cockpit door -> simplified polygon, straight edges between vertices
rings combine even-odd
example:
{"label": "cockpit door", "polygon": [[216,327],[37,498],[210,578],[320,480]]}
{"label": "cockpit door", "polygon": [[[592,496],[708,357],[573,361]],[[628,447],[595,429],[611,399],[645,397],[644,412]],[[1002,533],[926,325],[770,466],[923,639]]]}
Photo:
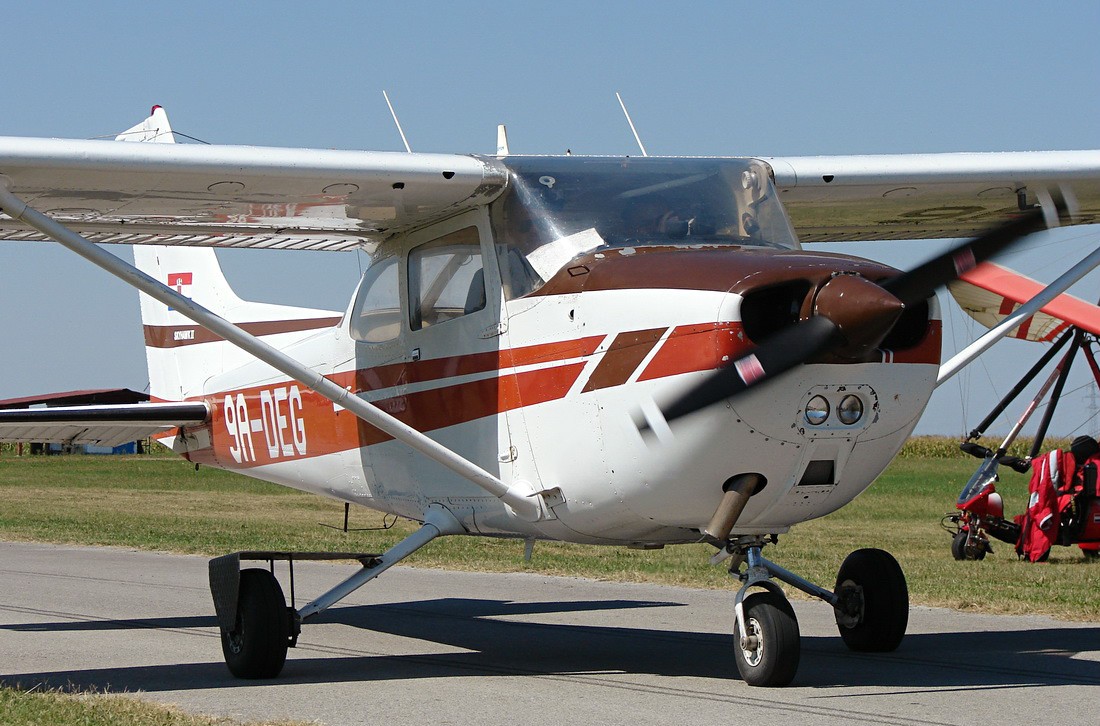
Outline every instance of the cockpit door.
{"label": "cockpit door", "polygon": [[[505,417],[507,388],[502,377],[505,364],[502,348],[504,328],[501,319],[501,285],[487,213],[481,208],[410,235],[405,244],[405,324],[406,390],[409,424],[493,473],[500,474],[502,453],[511,449]],[[430,499],[454,498],[456,493],[470,490],[466,498],[483,496],[485,492],[463,481],[458,490],[450,475],[441,475],[438,465],[424,467],[419,485],[422,493]]]}

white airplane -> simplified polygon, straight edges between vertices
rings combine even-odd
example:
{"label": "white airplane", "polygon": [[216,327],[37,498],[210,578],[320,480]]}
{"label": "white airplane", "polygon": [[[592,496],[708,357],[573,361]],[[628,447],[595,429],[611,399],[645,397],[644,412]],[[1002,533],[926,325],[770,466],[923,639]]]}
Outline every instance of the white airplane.
{"label": "white airplane", "polygon": [[[176,145],[165,112],[156,106],[148,119],[113,142],[0,137],[0,237],[19,240],[54,239],[140,290],[152,399],[148,405],[0,411],[0,431],[6,440],[112,443],[155,432],[189,461],[215,466],[421,522],[420,529],[300,610],[288,607],[277,579],[265,569],[240,569],[240,559],[286,559],[290,553],[236,553],[211,562],[211,581],[228,669],[241,678],[275,677],[307,620],[440,535],[511,537],[647,548],[702,541],[712,543],[742,583],[735,599],[733,654],[742,677],[754,686],[790,683],[799,664],[799,627],[776,579],[832,604],[843,641],[859,651],[893,651],[907,625],[908,596],[902,568],[882,550],[858,550],[846,560],[831,591],[762,558],[761,549],[795,525],[845,506],[882,472],[913,430],[940,376],[940,320],[933,290],[1060,215],[1045,189],[1072,183],[1081,224],[1100,220],[1100,151],[838,157],[706,158],[519,156],[508,154],[506,136],[493,156]],[[344,312],[246,302],[235,295],[220,271],[214,247],[368,251],[371,262]],[[959,237],[978,233],[1008,215],[1012,220],[906,274],[858,257],[802,251],[798,241]],[[92,243],[134,244],[135,268]]]}

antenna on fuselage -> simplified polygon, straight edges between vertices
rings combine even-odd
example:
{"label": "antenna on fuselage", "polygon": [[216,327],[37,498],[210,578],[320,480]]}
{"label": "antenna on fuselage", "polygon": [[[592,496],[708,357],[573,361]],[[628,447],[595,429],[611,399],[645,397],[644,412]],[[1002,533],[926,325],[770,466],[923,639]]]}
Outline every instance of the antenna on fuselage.
{"label": "antenna on fuselage", "polygon": [[388,97],[387,91],[383,90],[382,93],[389,109],[407,152],[412,153],[411,148],[404,133],[393,106]]}
{"label": "antenna on fuselage", "polygon": [[641,151],[643,157],[649,156],[648,155],[627,109],[618,91],[616,92],[616,96],[627,120],[632,132]]}

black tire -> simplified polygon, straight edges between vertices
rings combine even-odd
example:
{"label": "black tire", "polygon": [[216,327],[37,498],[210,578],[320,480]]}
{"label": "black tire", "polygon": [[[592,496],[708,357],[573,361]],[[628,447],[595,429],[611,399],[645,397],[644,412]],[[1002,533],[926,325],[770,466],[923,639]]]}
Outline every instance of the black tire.
{"label": "black tire", "polygon": [[1095,560],[1100,559],[1100,550],[1092,549],[1081,549],[1083,557],[1087,560]]}
{"label": "black tire", "polygon": [[951,544],[951,553],[955,561],[961,561],[966,559],[965,554],[965,544],[968,537],[968,532],[961,530],[954,535]]}
{"label": "black tire", "polygon": [[971,556],[966,550],[966,545],[968,537],[968,532],[960,530],[953,538],[951,547],[952,555],[955,560],[983,560],[987,553],[987,548],[983,546],[983,548],[975,554]]}
{"label": "black tire", "polygon": [[734,642],[735,657],[738,670],[745,683],[752,686],[786,686],[793,680],[798,667],[800,656],[800,636],[796,617],[787,599],[770,591],[752,593],[743,602],[745,622],[749,633],[759,638],[758,646],[750,651],[741,648],[741,630],[735,623]]}
{"label": "black tire", "polygon": [[268,679],[278,676],[284,665],[290,640],[290,616],[282,590],[276,578],[267,570],[254,568],[241,571],[240,576],[236,624],[233,631],[221,631],[222,649],[226,664],[233,675],[243,679]]}
{"label": "black tire", "polygon": [[842,602],[853,605],[854,614],[845,615],[837,611],[837,623],[841,637],[851,650],[862,652],[891,652],[899,646],[904,636],[908,620],[909,602],[906,581],[900,565],[889,553],[876,549],[861,549],[851,553],[842,564],[837,576],[836,591]]}

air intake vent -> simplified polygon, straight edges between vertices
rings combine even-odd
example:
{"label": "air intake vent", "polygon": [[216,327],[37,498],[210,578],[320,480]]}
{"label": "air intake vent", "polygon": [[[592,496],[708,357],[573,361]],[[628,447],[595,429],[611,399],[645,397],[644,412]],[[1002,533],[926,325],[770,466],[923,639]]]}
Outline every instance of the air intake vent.
{"label": "air intake vent", "polygon": [[835,469],[833,460],[813,460],[807,466],[800,481],[797,486],[831,486],[835,484],[834,477],[834,471]]}
{"label": "air intake vent", "polygon": [[745,333],[751,341],[759,342],[781,329],[798,321],[803,303],[811,288],[809,281],[797,280],[754,290],[745,295],[741,308],[741,315]]}

